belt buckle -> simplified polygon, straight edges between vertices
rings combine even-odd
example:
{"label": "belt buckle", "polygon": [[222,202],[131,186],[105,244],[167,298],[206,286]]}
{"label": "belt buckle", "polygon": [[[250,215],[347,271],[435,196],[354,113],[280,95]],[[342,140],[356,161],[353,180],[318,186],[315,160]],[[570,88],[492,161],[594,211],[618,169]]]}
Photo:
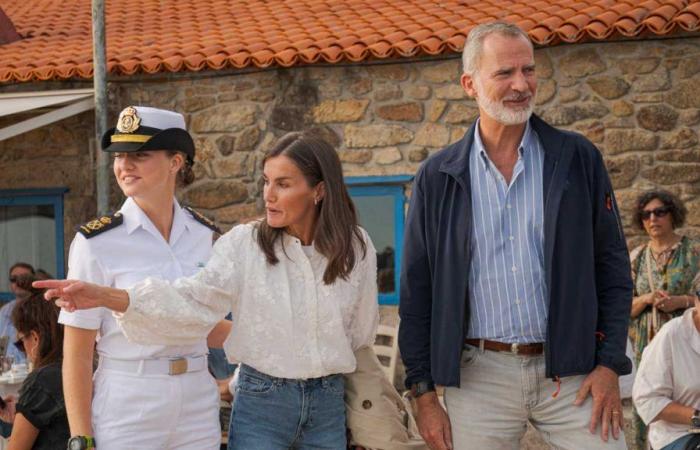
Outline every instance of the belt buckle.
{"label": "belt buckle", "polygon": [[169,375],[178,375],[186,373],[188,368],[188,362],[186,358],[180,357],[182,358],[169,359]]}
{"label": "belt buckle", "polygon": [[511,345],[511,349],[510,349],[512,354],[517,355],[519,351],[519,344],[517,343],[512,343]]}

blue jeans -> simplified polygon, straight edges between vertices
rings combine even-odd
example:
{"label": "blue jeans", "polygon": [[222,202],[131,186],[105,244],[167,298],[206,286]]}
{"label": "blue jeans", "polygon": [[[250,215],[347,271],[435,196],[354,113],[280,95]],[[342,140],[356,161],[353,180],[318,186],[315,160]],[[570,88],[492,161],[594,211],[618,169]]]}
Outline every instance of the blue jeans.
{"label": "blue jeans", "polygon": [[342,375],[332,375],[320,378],[304,380],[277,378],[269,376],[245,365],[241,365],[238,382],[235,391],[233,409],[229,432],[228,450],[266,450],[313,449],[342,450],[346,449],[346,434],[344,392],[344,380]]}
{"label": "blue jeans", "polygon": [[684,450],[689,441],[696,435],[692,434],[689,434],[682,437],[663,447],[661,450]]}

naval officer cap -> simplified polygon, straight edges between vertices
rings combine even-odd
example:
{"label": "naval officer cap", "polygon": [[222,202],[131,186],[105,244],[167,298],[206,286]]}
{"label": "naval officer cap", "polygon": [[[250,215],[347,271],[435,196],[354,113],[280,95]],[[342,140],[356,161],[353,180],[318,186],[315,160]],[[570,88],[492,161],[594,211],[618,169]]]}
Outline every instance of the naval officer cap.
{"label": "naval officer cap", "polygon": [[192,138],[185,128],[185,121],[183,115],[172,111],[142,106],[129,106],[120,113],[116,127],[109,130],[102,136],[102,147],[103,151],[125,153],[130,152],[156,150],[169,150],[182,152],[187,156],[188,162],[192,164],[195,154],[195,147]]}

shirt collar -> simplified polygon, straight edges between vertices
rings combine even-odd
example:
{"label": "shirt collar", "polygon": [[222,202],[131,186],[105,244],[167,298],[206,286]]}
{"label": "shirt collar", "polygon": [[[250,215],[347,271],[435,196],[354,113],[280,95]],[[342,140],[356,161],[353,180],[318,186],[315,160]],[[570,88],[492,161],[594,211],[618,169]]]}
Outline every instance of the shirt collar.
{"label": "shirt collar", "polygon": [[[154,233],[159,234],[152,222],[145,213],[131,197],[128,197],[120,209],[124,219],[124,223],[128,234],[132,234],[139,227],[150,231]],[[173,208],[174,206],[173,223],[171,229],[171,242],[175,242],[185,229],[189,230],[190,226],[184,211],[180,206],[176,198],[174,201]]]}
{"label": "shirt collar", "polygon": [[687,309],[682,317],[683,341],[687,342],[696,353],[700,355],[700,333],[696,327],[693,318],[695,308],[694,306]]}
{"label": "shirt collar", "polygon": [[[479,128],[480,118],[477,118],[474,134],[474,148],[481,157],[481,161],[486,165],[490,159],[487,154],[481,137]],[[526,123],[526,127],[518,148],[521,158],[527,150],[532,144],[533,135],[529,119]]]}

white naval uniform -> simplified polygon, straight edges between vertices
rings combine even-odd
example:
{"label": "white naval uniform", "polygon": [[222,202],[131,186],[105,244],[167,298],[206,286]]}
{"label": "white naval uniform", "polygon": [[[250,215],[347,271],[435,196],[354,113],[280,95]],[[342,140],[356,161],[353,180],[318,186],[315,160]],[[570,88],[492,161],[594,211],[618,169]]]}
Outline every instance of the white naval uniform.
{"label": "white naval uniform", "polygon": [[[190,346],[142,345],[129,342],[119,328],[111,312],[103,307],[70,313],[62,311],[58,320],[62,324],[83,329],[98,330],[97,351],[100,363],[93,379],[92,424],[97,446],[100,450],[149,449],[182,449],[195,450],[218,449],[220,445],[219,396],[216,384],[206,367],[206,358],[202,370],[171,376],[158,370],[127,371],[105,368],[111,362],[165,360],[174,357],[207,355],[207,345],[204,339]],[[74,238],[70,249],[68,278],[82,280],[118,288],[126,288],[150,276],[170,280],[195,274],[210,259],[213,231],[197,221],[175,201],[170,243],[166,241],[140,207],[130,197],[120,209],[124,223],[87,239],[80,233]],[[127,366],[145,367],[135,363],[127,362]]]}

